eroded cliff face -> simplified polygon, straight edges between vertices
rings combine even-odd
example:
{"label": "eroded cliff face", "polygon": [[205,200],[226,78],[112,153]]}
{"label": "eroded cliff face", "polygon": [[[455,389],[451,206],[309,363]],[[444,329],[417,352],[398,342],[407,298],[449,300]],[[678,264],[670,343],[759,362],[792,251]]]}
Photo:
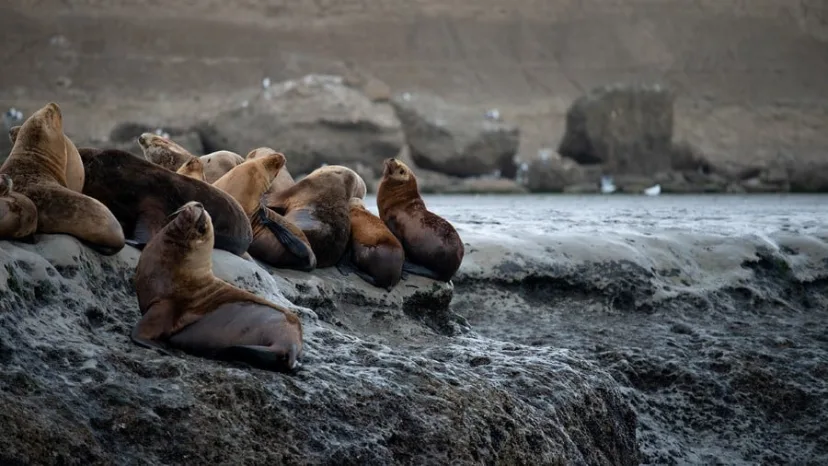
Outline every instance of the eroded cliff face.
{"label": "eroded cliff face", "polygon": [[828,72],[828,30],[825,3],[819,0],[694,1],[668,0],[439,1],[241,2],[195,1],[173,5],[145,0],[124,1],[8,2],[0,8],[0,27],[5,33],[4,73],[0,77],[0,102],[26,109],[52,98],[85,117],[68,122],[68,130],[82,138],[106,136],[114,121],[132,120],[186,127],[196,119],[239,104],[241,91],[258,85],[265,75],[276,81],[315,72],[367,71],[389,84],[393,91],[428,91],[460,104],[499,108],[504,117],[521,124],[521,156],[534,155],[539,147],[556,147],[563,134],[565,109],[588,88],[628,80],[658,81],[677,90],[676,136],[698,145],[713,158],[738,165],[764,164],[781,156],[808,159],[820,157],[828,142],[826,107],[828,88],[823,81]]}

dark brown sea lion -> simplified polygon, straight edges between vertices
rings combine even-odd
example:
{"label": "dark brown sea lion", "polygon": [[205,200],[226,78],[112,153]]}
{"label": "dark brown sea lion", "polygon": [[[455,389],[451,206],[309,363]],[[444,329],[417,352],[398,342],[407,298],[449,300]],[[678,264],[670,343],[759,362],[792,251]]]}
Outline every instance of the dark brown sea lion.
{"label": "dark brown sea lion", "polygon": [[364,187],[364,183],[356,172],[344,166],[325,166],[314,171],[286,190],[276,193],[272,193],[266,197],[266,205],[300,228],[307,238],[315,254],[318,268],[329,267],[337,264],[348,245],[350,230],[349,199],[360,192],[360,186]]}
{"label": "dark brown sea lion", "polygon": [[350,247],[342,257],[337,267],[342,273],[347,275],[350,269],[355,269],[356,274],[372,285],[390,290],[400,281],[405,257],[403,248],[398,239],[394,236],[381,219],[370,212],[365,208],[362,199],[355,197],[350,200],[350,214],[351,228]]}
{"label": "dark brown sea lion", "polygon": [[284,155],[268,148],[258,148],[259,156],[248,160],[232,169],[212,185],[235,197],[249,218],[253,232],[253,240],[248,250],[251,256],[272,266],[309,271],[316,267],[316,257],[304,233],[298,227],[264,205],[262,198],[279,172],[283,168],[286,161]]}
{"label": "dark brown sea lion", "polygon": [[392,158],[384,161],[384,172],[377,191],[377,204],[380,217],[402,244],[405,252],[406,260],[402,270],[406,272],[431,278],[442,281],[449,281],[460,266],[464,255],[464,245],[455,228],[446,220],[428,210],[419,193],[416,177],[409,167],[402,162]]}
{"label": "dark brown sea lion", "polygon": [[[0,174],[7,174],[13,182],[15,190],[30,199],[37,209],[37,233],[66,233],[82,241],[101,254],[112,255],[121,250],[125,243],[123,230],[114,215],[99,201],[70,189],[67,178],[68,161],[74,157],[75,146],[63,132],[63,118],[58,104],[50,103],[33,113],[18,129],[9,133],[14,142],[10,155],[0,169]],[[77,184],[77,167],[71,167],[72,183]]]}
{"label": "dark brown sea lion", "polygon": [[0,174],[0,239],[19,240],[25,239],[29,242],[33,239],[32,235],[34,234],[37,228],[37,209],[33,202],[26,196],[13,191],[13,182],[10,176],[6,174]]}
{"label": "dark brown sea lion", "polygon": [[243,362],[259,368],[278,371],[290,371],[296,368],[303,346],[301,321],[291,311],[221,280],[214,276],[212,269],[213,232],[211,216],[199,202],[189,202],[172,214],[172,219],[148,242],[139,259],[134,281],[142,317],[132,331],[131,338],[136,344],[149,348],[159,349],[166,353],[165,344],[202,357]]}
{"label": "dark brown sea lion", "polygon": [[247,216],[237,201],[225,192],[204,182],[177,174],[127,152],[114,149],[103,150],[99,149],[81,148],[80,152],[86,175],[83,193],[99,200],[109,208],[121,224],[130,244],[139,248],[146,244],[165,224],[168,216],[186,202],[199,201],[209,211],[214,221],[216,247],[240,256],[244,255],[252,240],[253,234]]}

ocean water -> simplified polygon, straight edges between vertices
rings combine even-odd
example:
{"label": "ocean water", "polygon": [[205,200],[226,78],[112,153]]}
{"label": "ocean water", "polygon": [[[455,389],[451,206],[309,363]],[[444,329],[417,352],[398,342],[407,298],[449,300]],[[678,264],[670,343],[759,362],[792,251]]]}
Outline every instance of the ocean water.
{"label": "ocean water", "polygon": [[[662,196],[614,195],[423,195],[429,209],[450,221],[458,230],[491,231],[517,230],[538,234],[552,233],[629,232],[641,233],[670,231],[735,236],[750,234],[766,234],[782,231],[793,233],[810,234],[824,233],[828,228],[828,195],[769,194],[735,195],[663,195]],[[367,195],[364,204],[376,214],[376,196]]]}

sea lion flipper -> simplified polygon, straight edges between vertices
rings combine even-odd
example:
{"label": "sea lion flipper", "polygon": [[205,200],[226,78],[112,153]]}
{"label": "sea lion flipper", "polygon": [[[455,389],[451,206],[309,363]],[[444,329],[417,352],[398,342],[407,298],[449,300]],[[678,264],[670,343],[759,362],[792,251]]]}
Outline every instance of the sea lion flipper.
{"label": "sea lion flipper", "polygon": [[275,351],[267,346],[245,345],[238,345],[227,347],[217,351],[215,357],[221,359],[242,362],[246,363],[254,367],[283,372],[291,372],[296,370],[298,366],[297,355],[298,357],[298,349],[295,344],[291,344],[289,348],[284,351]]}
{"label": "sea lion flipper", "polygon": [[164,355],[169,356],[174,356],[171,352],[166,349],[162,344],[154,340],[146,339],[140,337],[138,331],[138,325],[136,325],[131,335],[131,341],[140,346],[148,349],[155,350]]}
{"label": "sea lion flipper", "polygon": [[312,253],[310,246],[300,238],[291,229],[287,219],[269,209],[263,205],[259,210],[259,216],[261,221],[276,237],[279,241],[286,249],[300,260],[304,262],[310,262],[310,258]]}
{"label": "sea lion flipper", "polygon": [[443,281],[437,274],[437,273],[428,268],[421,265],[415,264],[408,260],[403,261],[403,271],[409,274],[422,276],[428,278],[439,281]]}

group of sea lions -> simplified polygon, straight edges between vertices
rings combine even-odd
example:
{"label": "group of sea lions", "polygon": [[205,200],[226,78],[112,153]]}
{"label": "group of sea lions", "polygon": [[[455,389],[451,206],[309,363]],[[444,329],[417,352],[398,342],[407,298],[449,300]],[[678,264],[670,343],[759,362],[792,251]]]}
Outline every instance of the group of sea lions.
{"label": "group of sea lions", "polygon": [[176,348],[199,356],[236,361],[271,370],[290,371],[296,368],[302,353],[302,327],[299,318],[289,310],[221,280],[212,272],[212,249],[222,249],[249,260],[256,259],[274,267],[306,271],[335,265],[344,275],[353,272],[375,286],[389,290],[409,273],[448,282],[462,263],[464,246],[452,224],[425,208],[413,171],[398,159],[386,159],[377,195],[379,218],[363,206],[366,187],[363,179],[350,168],[336,165],[323,166],[296,182],[287,171],[285,155],[267,147],[254,148],[246,157],[225,150],[197,157],[171,140],[146,132],[137,139],[145,158],[117,149],[78,148],[63,132],[63,116],[58,105],[50,102],[8,132],[13,145],[10,155],[0,168],[0,239],[34,242],[34,233],[59,233],[71,235],[102,255],[114,255],[128,243],[142,251],[134,278],[141,316],[130,337],[136,344],[168,353],[167,348]]}

